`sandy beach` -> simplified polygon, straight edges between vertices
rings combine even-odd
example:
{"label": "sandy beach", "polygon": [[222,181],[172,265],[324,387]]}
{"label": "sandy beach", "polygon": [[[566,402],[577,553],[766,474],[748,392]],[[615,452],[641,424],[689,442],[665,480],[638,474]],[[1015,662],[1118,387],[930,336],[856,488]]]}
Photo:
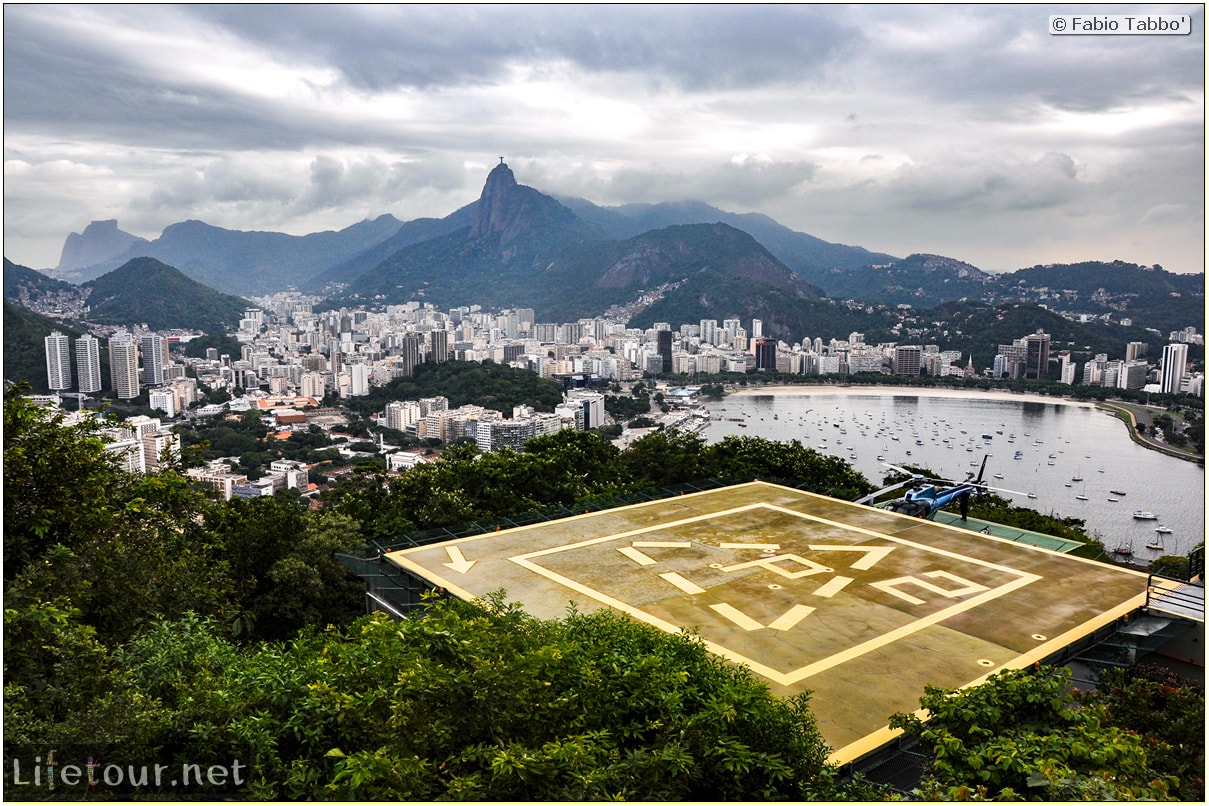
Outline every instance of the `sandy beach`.
{"label": "sandy beach", "polygon": [[728,393],[740,396],[773,395],[829,395],[852,396],[905,396],[950,398],[980,400],[998,400],[1082,406],[1092,408],[1094,404],[1087,401],[1076,401],[1057,397],[1009,392],[1000,390],[975,390],[896,386],[862,386],[784,385],[741,389]]}

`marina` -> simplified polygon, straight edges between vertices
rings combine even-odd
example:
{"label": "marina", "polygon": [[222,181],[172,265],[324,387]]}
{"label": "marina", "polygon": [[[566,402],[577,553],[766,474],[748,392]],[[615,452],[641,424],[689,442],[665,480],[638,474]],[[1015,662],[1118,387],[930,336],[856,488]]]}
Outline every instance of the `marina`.
{"label": "marina", "polygon": [[[755,436],[780,441],[796,440],[825,454],[845,459],[876,485],[891,471],[882,463],[925,467],[944,478],[962,480],[977,468],[983,455],[989,455],[985,482],[1014,493],[1000,493],[1014,503],[1056,516],[1083,519],[1089,534],[1097,535],[1108,551],[1137,564],[1164,554],[1182,555],[1205,538],[1204,467],[1134,445],[1120,421],[1093,406],[1031,398],[1014,399],[930,395],[925,391],[846,389],[833,391],[783,389],[772,395],[753,391],[730,395],[709,405],[712,420],[701,433],[711,444],[729,435]],[[1157,520],[1169,529],[1163,550],[1151,548]],[[1126,495],[1133,506],[1126,508],[1120,503]],[[1084,474],[1089,463],[1095,472]]]}

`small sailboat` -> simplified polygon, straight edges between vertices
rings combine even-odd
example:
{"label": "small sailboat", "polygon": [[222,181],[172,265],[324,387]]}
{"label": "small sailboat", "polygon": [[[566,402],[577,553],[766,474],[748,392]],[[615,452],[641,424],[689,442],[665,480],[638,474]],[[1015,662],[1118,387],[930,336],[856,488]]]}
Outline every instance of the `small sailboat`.
{"label": "small sailboat", "polygon": [[1113,553],[1118,556],[1128,557],[1133,555],[1132,542],[1123,542],[1113,549]]}
{"label": "small sailboat", "polygon": [[1171,534],[1173,530],[1163,525],[1159,525],[1154,531],[1160,534]]}
{"label": "small sailboat", "polygon": [[1147,544],[1147,548],[1156,551],[1165,551],[1165,545],[1162,537],[1163,533],[1156,529],[1156,532],[1159,532],[1155,539],[1151,542]]}

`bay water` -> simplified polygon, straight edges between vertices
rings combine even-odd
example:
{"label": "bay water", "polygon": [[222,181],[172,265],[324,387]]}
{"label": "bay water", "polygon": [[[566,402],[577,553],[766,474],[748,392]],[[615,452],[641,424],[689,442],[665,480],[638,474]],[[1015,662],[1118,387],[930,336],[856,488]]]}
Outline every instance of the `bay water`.
{"label": "bay water", "polygon": [[[1016,493],[998,492],[1016,504],[1057,516],[1081,518],[1110,551],[1119,546],[1132,547],[1134,563],[1144,563],[1162,554],[1182,555],[1205,538],[1205,468],[1135,444],[1122,421],[1090,404],[1061,402],[1034,396],[969,394],[952,390],[810,388],[782,387],[771,393],[750,390],[710,402],[711,421],[702,434],[710,444],[730,435],[751,435],[779,441],[797,440],[808,447],[844,459],[876,485],[891,471],[884,464],[924,466],[942,478],[960,481],[978,470],[984,455],[989,455],[983,483]],[[1161,535],[1164,551],[1146,548],[1159,538],[1159,525],[1172,531]],[[1156,520],[1134,519],[1135,509],[1154,513]]]}

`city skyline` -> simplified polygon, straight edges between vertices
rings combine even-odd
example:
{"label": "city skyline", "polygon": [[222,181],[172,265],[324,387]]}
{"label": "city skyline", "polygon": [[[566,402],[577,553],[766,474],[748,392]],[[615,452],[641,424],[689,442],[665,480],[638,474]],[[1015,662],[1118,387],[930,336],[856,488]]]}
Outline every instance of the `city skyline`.
{"label": "city skyline", "polygon": [[54,267],[67,234],[112,217],[126,231],[152,239],[171,223],[194,218],[232,229],[304,233],[339,228],[388,212],[403,220],[445,215],[477,198],[483,177],[503,154],[524,185],[605,205],[697,199],[732,212],[763,212],[795,230],[892,254],[940,253],[998,272],[1044,263],[1121,259],[1179,272],[1204,271],[1204,19],[1202,6],[1088,6],[1085,13],[1175,13],[1192,17],[1187,36],[1053,36],[1046,27],[1052,9],[1038,6],[719,6],[606,8],[591,6],[152,6],[33,6],[5,7],[5,256],[36,268]]}
{"label": "city skyline", "polygon": [[[979,371],[967,354],[934,337],[866,343],[864,333],[820,335],[789,341],[764,338],[761,318],[751,318],[748,330],[741,319],[702,319],[696,323],[655,322],[650,328],[633,328],[604,316],[569,322],[534,322],[532,309],[485,310],[476,305],[443,310],[413,302],[374,313],[358,308],[313,313],[312,298],[290,292],[262,299],[263,308],[248,308],[236,334],[241,343],[238,357],[207,348],[207,361],[226,367],[207,381],[214,388],[241,388],[261,395],[267,383],[269,397],[290,393],[318,400],[330,390],[343,399],[362,396],[394,379],[412,376],[418,364],[458,360],[512,364],[548,377],[586,373],[609,380],[635,380],[642,377],[771,371],[797,375],[853,374],[948,375],[1040,380],[1050,374],[1050,360],[1057,360],[1059,383],[1074,384],[1077,365],[1068,349],[1051,353],[1051,335],[1040,329],[999,346],[991,364]],[[111,388],[121,400],[137,397],[141,388],[151,390],[151,408],[165,409],[153,397],[172,388],[172,414],[196,402],[195,389],[182,396],[181,386],[190,386],[183,366],[175,363],[168,349],[171,339],[153,330],[117,328],[109,340]],[[1082,385],[1140,389],[1150,380],[1160,381],[1153,391],[1201,394],[1201,374],[1186,371],[1187,343],[1203,344],[1203,336],[1192,326],[1171,334],[1152,380],[1146,342],[1125,343],[1122,360],[1098,354],[1083,363]],[[52,393],[71,388],[68,338],[57,331],[45,338],[47,380]],[[76,345],[80,392],[101,391],[85,388],[86,378],[99,376],[99,364],[85,356],[98,353],[97,338],[83,334]],[[1184,350],[1173,368],[1172,349]]]}

